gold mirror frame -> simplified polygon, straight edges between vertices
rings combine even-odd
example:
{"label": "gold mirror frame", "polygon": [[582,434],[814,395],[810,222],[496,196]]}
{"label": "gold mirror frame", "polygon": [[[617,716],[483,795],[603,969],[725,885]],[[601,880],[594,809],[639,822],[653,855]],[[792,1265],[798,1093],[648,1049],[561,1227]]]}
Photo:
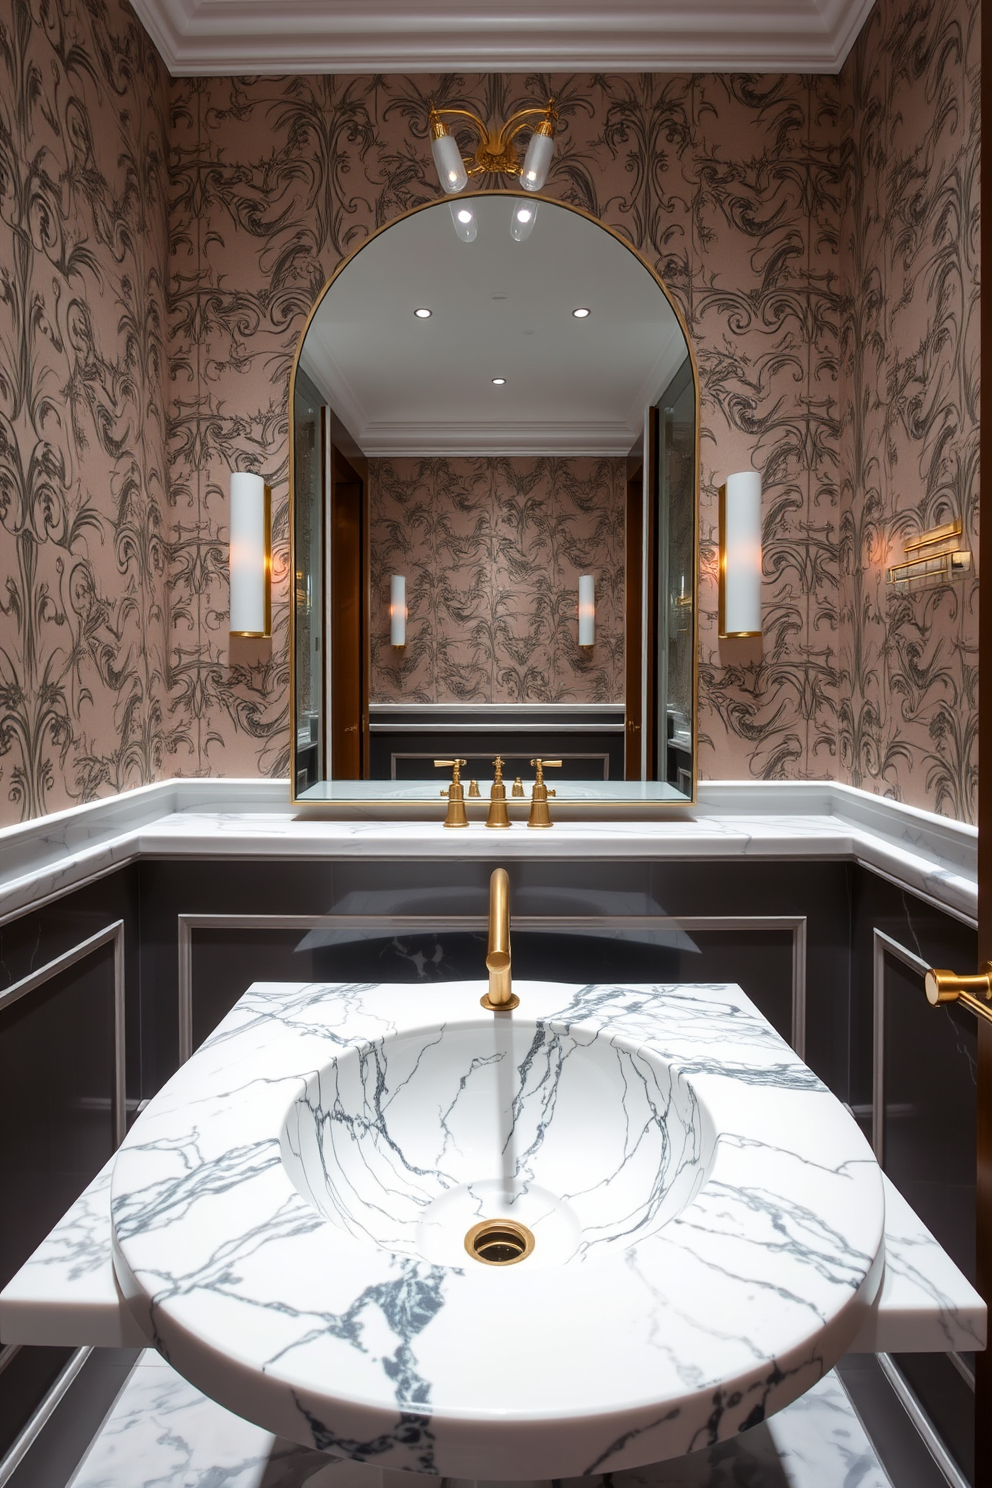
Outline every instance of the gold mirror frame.
{"label": "gold mirror frame", "polygon": [[648,819],[676,816],[697,802],[698,776],[699,619],[700,518],[699,505],[700,467],[700,378],[695,352],[682,311],[653,265],[624,235],[585,209],[540,192],[524,192],[500,187],[460,192],[457,197],[442,196],[410,208],[377,227],[338,264],[319,292],[302,328],[293,361],[288,390],[288,506],[289,510],[288,627],[290,766],[290,804],[308,816],[347,819],[358,813],[392,817],[395,813],[441,822],[443,797],[436,804],[422,796],[408,798],[356,798],[338,802],[301,799],[297,797],[295,541],[295,392],[301,354],[312,320],[337,278],[371,242],[403,221],[446,202],[501,197],[544,202],[585,219],[612,237],[646,269],[667,301],[682,332],[689,356],[694,388],[695,416],[694,443],[694,562],[692,588],[692,694],[693,707],[692,794],[683,801],[630,802],[618,797],[570,802],[560,795],[555,801],[555,814],[558,820],[581,819],[589,814],[612,813],[616,819]]}

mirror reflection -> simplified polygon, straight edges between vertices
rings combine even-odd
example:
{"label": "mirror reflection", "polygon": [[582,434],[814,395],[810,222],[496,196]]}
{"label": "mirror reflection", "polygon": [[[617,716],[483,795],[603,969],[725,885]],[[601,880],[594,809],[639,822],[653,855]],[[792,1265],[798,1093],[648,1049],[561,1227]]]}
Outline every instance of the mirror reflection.
{"label": "mirror reflection", "polygon": [[314,308],[300,348],[292,395],[295,762],[296,798],[305,801],[381,796],[387,781],[398,796],[436,798],[447,774],[433,760],[463,758],[462,780],[491,783],[497,754],[509,788],[517,777],[530,795],[536,756],[561,760],[554,782],[561,799],[688,799],[694,792],[697,393],[692,361],[682,326],[662,287],[638,255],[600,224],[565,206],[508,191],[441,200],[388,226],[345,262]]}

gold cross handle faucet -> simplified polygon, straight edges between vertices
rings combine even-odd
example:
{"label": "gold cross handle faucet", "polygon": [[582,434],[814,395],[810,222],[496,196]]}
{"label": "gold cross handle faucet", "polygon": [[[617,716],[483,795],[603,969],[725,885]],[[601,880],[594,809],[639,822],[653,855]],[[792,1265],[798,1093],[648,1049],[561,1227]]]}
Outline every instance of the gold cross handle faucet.
{"label": "gold cross handle faucet", "polygon": [[486,824],[487,828],[509,828],[510,822],[506,804],[506,788],[502,778],[503,758],[498,755],[494,761],[494,779],[490,796],[490,804]]}
{"label": "gold cross handle faucet", "polygon": [[555,795],[555,791],[548,788],[544,781],[543,770],[550,767],[561,767],[563,761],[538,758],[530,760],[530,765],[536,769],[536,776],[532,792],[531,807],[527,826],[531,828],[549,828],[553,826],[548,805],[548,798]]}
{"label": "gold cross handle faucet", "polygon": [[469,826],[464,801],[464,787],[460,778],[460,770],[466,764],[466,759],[440,760],[435,759],[434,764],[436,768],[452,768],[453,772],[451,784],[440,792],[442,797],[446,796],[449,801],[443,826],[447,828],[460,828]]}

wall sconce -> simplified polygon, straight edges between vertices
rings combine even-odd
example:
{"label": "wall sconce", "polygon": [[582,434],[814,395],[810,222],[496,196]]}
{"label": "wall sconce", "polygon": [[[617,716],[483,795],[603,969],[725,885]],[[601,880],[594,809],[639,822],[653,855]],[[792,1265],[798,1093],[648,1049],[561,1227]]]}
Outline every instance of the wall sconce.
{"label": "wall sconce", "polygon": [[959,519],[923,533],[904,544],[905,561],[888,567],[887,583],[897,586],[907,586],[925,579],[931,584],[946,583],[963,576],[971,567],[971,552],[961,546],[962,523]]}
{"label": "wall sconce", "polygon": [[404,576],[392,575],[390,581],[390,602],[389,606],[390,628],[390,644],[395,647],[404,647],[406,643],[407,606],[406,601],[406,580]]}
{"label": "wall sconce", "polygon": [[738,638],[760,636],[761,630],[762,535],[761,516],[761,478],[758,472],[751,470],[730,475],[719,491],[719,577],[718,632],[720,638]]}
{"label": "wall sconce", "polygon": [[271,633],[271,549],[270,490],[260,475],[247,472],[230,472],[229,557],[230,583],[229,626],[231,635],[256,638],[270,637]]}
{"label": "wall sconce", "polygon": [[[501,174],[519,178],[524,190],[540,191],[544,185],[551,165],[558,115],[553,96],[544,107],[530,107],[518,111],[495,133],[477,114],[468,109],[430,107],[429,124],[432,154],[442,189],[450,195],[464,190],[470,176],[485,174]],[[447,119],[467,120],[479,139],[474,156],[467,160],[463,158],[458,145],[445,123]],[[529,126],[533,130],[522,164],[514,142],[517,135]]]}
{"label": "wall sconce", "polygon": [[579,577],[578,602],[578,643],[580,647],[592,647],[595,643],[595,581],[593,575],[583,575]]}

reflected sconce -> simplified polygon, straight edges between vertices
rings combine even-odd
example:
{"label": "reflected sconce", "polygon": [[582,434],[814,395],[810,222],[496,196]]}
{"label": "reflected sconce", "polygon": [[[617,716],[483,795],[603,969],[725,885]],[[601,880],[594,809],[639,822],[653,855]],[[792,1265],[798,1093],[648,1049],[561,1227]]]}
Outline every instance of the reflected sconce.
{"label": "reflected sconce", "polygon": [[271,636],[271,543],[270,490],[261,476],[247,472],[230,472],[229,559],[230,581],[229,630],[233,636],[263,638]]}
{"label": "reflected sconce", "polygon": [[579,578],[578,601],[578,643],[580,647],[592,647],[595,643],[595,581],[593,575],[583,575]]}
{"label": "reflected sconce", "polygon": [[539,203],[535,201],[519,200],[514,205],[511,221],[511,237],[518,242],[526,241],[533,230],[536,220]]}
{"label": "reflected sconce", "polygon": [[[471,110],[459,108],[438,108],[431,103],[428,124],[433,158],[442,189],[450,195],[463,191],[471,176],[497,174],[518,177],[522,186],[529,191],[540,191],[545,184],[552,161],[558,116],[553,96],[544,107],[529,107],[517,111],[496,131]],[[479,139],[474,155],[465,159],[448,127],[446,120],[465,120]],[[533,130],[522,163],[515,143],[516,137],[527,128]]]}
{"label": "reflected sconce", "polygon": [[739,638],[761,636],[762,535],[761,514],[761,478],[758,472],[751,470],[730,475],[719,491],[719,574],[718,631],[720,638]]}
{"label": "reflected sconce", "polygon": [[475,240],[478,230],[478,224],[474,211],[464,202],[450,202],[450,208],[453,225],[457,236],[466,243],[470,243]]}
{"label": "reflected sconce", "polygon": [[925,580],[927,587],[952,581],[965,575],[971,568],[972,553],[962,545],[963,524],[959,519],[927,531],[904,543],[904,561],[887,567],[887,583],[897,587],[908,588]]}
{"label": "reflected sconce", "polygon": [[390,628],[390,644],[395,647],[404,647],[406,643],[407,606],[406,599],[406,580],[404,576],[392,575],[390,581],[390,602],[389,606]]}

